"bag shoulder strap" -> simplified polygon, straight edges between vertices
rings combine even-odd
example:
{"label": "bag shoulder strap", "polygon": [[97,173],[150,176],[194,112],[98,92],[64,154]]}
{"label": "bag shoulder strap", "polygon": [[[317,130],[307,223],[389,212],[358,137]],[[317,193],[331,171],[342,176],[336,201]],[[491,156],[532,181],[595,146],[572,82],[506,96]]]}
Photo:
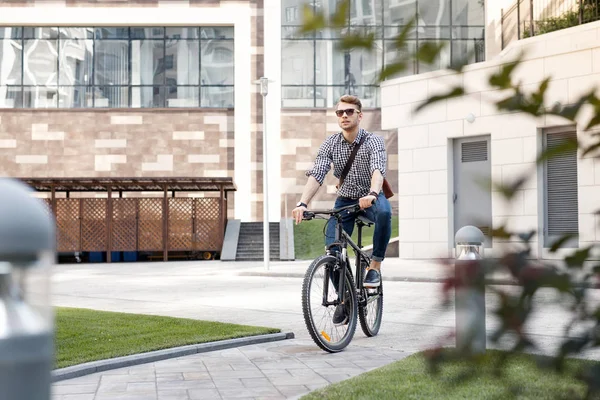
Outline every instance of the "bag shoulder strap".
{"label": "bag shoulder strap", "polygon": [[367,136],[366,132],[362,137],[358,144],[355,145],[349,158],[343,170],[339,180],[339,184],[338,187],[341,187],[345,178],[349,171],[359,148],[367,137]]}

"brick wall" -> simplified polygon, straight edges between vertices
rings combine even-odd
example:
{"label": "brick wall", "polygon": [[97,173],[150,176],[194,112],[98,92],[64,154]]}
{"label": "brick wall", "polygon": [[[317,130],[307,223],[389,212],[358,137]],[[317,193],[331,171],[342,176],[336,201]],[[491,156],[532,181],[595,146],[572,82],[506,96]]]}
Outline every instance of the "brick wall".
{"label": "brick wall", "polygon": [[[51,110],[0,110],[0,175],[18,177],[137,177],[168,176],[195,177],[233,177],[234,165],[234,127],[232,110],[217,110],[195,109],[191,110]],[[233,210],[233,198],[228,209]]]}

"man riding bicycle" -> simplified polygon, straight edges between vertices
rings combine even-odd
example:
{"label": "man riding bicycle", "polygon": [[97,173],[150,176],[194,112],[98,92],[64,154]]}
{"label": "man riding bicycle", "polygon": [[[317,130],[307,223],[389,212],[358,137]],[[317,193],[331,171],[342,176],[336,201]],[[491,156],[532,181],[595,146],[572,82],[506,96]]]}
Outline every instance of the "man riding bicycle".
{"label": "man riding bicycle", "polygon": [[[370,264],[365,277],[364,286],[370,288],[379,286],[381,281],[381,263],[384,259],[391,232],[391,206],[382,191],[386,170],[387,155],[383,138],[358,127],[362,118],[362,104],[358,97],[351,95],[344,95],[339,99],[335,111],[341,131],[328,137],[321,145],[312,168],[306,172],[308,179],[300,200],[291,213],[297,224],[301,223],[304,211],[322,184],[333,163],[333,171],[335,178],[345,178],[339,183],[334,208],[355,204],[359,204],[369,219],[375,222],[373,237],[373,251]],[[327,223],[326,234],[326,247],[335,241],[335,219],[331,218]],[[333,318],[334,324],[342,324],[347,318],[345,307],[341,303],[336,309]],[[357,214],[345,216],[342,223],[345,231],[351,236]],[[342,173],[350,157],[355,146],[360,146],[346,176],[342,177]]]}

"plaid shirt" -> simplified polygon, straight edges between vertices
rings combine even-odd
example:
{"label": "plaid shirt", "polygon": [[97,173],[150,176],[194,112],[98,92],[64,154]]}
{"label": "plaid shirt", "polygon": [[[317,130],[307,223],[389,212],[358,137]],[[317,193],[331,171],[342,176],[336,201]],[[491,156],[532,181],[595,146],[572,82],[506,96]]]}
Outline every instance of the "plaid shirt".
{"label": "plaid shirt", "polygon": [[386,165],[387,157],[383,137],[372,134],[361,128],[358,133],[353,143],[348,143],[341,132],[329,136],[320,147],[313,166],[310,170],[306,171],[306,176],[313,176],[321,186],[333,163],[335,177],[339,179],[355,145],[359,143],[363,136],[367,135],[365,140],[359,149],[352,165],[343,183],[342,187],[338,189],[338,196],[356,199],[366,196],[370,192],[372,175],[375,170],[379,170],[384,178],[386,174]]}

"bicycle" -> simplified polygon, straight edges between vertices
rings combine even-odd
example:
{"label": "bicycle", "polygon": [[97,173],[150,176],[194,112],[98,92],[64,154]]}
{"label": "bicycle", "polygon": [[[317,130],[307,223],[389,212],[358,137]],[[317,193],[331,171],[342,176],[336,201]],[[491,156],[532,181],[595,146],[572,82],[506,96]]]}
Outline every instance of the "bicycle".
{"label": "bicycle", "polygon": [[[364,334],[368,337],[377,335],[381,326],[383,306],[383,283],[374,288],[364,288],[363,277],[371,259],[362,249],[362,228],[372,226],[373,222],[360,213],[361,207],[357,204],[330,210],[303,211],[303,220],[311,220],[319,216],[333,216],[337,223],[335,239],[333,243],[326,247],[326,253],[313,261],[306,271],[302,287],[302,306],[305,323],[313,340],[321,349],[332,353],[341,351],[350,344],[356,330],[357,316]],[[357,244],[344,230],[341,223],[344,212],[356,214],[355,224],[358,228]],[[344,325],[333,325],[333,311],[341,303],[345,304],[348,320]],[[353,249],[356,255],[354,278],[347,250],[348,244]],[[315,316],[317,306],[324,306],[324,315],[319,318]],[[316,326],[316,322],[324,322],[325,326],[321,329]],[[314,296],[311,297],[313,286],[317,286]],[[338,247],[340,251],[335,251],[333,247]]]}

